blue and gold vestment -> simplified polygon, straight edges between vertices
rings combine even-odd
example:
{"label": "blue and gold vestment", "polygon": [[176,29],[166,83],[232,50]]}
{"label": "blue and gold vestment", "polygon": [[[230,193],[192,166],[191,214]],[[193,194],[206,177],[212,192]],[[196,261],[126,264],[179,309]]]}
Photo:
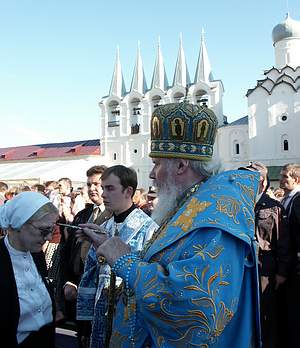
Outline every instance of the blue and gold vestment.
{"label": "blue and gold vestment", "polygon": [[[100,265],[98,264],[95,247],[91,246],[86,260],[84,273],[78,288],[77,307],[77,320],[92,320],[92,331],[90,341],[90,348],[102,348],[104,345],[105,335],[107,328],[106,315],[107,317],[107,306],[108,294],[104,291],[108,289],[110,282],[110,268],[108,264]],[[159,227],[153,220],[140,209],[135,208],[122,223],[116,223],[113,216],[102,225],[110,237],[114,236],[118,232],[119,237],[130,246],[133,251],[138,251],[142,249],[144,245],[151,237],[154,231]],[[120,285],[122,279],[117,279],[117,284]]]}
{"label": "blue and gold vestment", "polygon": [[129,347],[134,343],[134,347],[161,347],[242,348],[259,347],[257,326],[259,328],[258,288],[257,267],[254,237],[254,207],[259,178],[257,173],[242,171],[228,171],[211,178],[189,197],[173,216],[165,227],[161,228],[148,249],[138,257],[128,257],[124,265],[117,270],[117,275],[126,280],[131,291],[131,295],[125,295],[118,301],[110,347],[124,348]]}

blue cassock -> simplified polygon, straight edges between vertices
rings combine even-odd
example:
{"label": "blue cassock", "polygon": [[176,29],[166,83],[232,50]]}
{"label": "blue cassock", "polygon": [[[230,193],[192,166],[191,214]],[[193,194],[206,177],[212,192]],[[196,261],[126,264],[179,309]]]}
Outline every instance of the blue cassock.
{"label": "blue cassock", "polygon": [[256,250],[254,238],[254,207],[260,174],[241,170],[225,172],[211,178],[193,192],[165,226],[162,226],[148,248],[136,258],[128,256],[116,271],[117,275],[123,278],[129,289],[118,302],[110,347],[156,347],[247,348],[260,346],[259,333],[259,301]]}

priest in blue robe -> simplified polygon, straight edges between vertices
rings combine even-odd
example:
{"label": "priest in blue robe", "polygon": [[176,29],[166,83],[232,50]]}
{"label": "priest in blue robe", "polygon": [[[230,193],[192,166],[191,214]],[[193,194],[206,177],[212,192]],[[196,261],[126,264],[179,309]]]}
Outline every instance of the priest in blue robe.
{"label": "priest in blue robe", "polygon": [[259,299],[256,250],[254,235],[254,206],[257,198],[259,177],[257,173],[239,170],[225,172],[215,175],[219,168],[219,163],[213,149],[217,128],[217,119],[213,111],[204,106],[193,105],[185,102],[177,104],[171,104],[160,106],[154,111],[151,122],[151,157],[154,165],[150,177],[158,191],[158,203],[152,217],[160,226],[141,252],[135,252],[118,237],[107,238],[97,249],[97,257],[104,257],[114,273],[123,280],[123,291],[116,305],[109,347],[123,348],[128,347],[160,347],[243,348],[260,347],[259,328]]}

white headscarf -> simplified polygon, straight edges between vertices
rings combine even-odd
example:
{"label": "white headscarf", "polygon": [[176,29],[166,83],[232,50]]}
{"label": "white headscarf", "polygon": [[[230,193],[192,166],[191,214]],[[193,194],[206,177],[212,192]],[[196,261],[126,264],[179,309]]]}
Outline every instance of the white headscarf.
{"label": "white headscarf", "polygon": [[0,228],[6,229],[10,227],[14,229],[20,229],[25,222],[37,211],[44,205],[50,202],[48,198],[41,194],[36,192],[27,191],[18,194],[12,199],[6,202],[4,205],[0,206]]}

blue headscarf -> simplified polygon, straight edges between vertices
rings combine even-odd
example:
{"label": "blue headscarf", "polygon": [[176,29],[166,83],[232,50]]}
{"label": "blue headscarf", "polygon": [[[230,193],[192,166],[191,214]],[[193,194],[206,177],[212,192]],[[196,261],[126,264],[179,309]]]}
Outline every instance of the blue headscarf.
{"label": "blue headscarf", "polygon": [[6,202],[4,205],[0,206],[0,228],[5,229],[11,228],[17,230],[21,228],[24,223],[37,211],[44,205],[50,202],[48,198],[41,194],[36,192],[27,191],[18,194],[12,199]]}

